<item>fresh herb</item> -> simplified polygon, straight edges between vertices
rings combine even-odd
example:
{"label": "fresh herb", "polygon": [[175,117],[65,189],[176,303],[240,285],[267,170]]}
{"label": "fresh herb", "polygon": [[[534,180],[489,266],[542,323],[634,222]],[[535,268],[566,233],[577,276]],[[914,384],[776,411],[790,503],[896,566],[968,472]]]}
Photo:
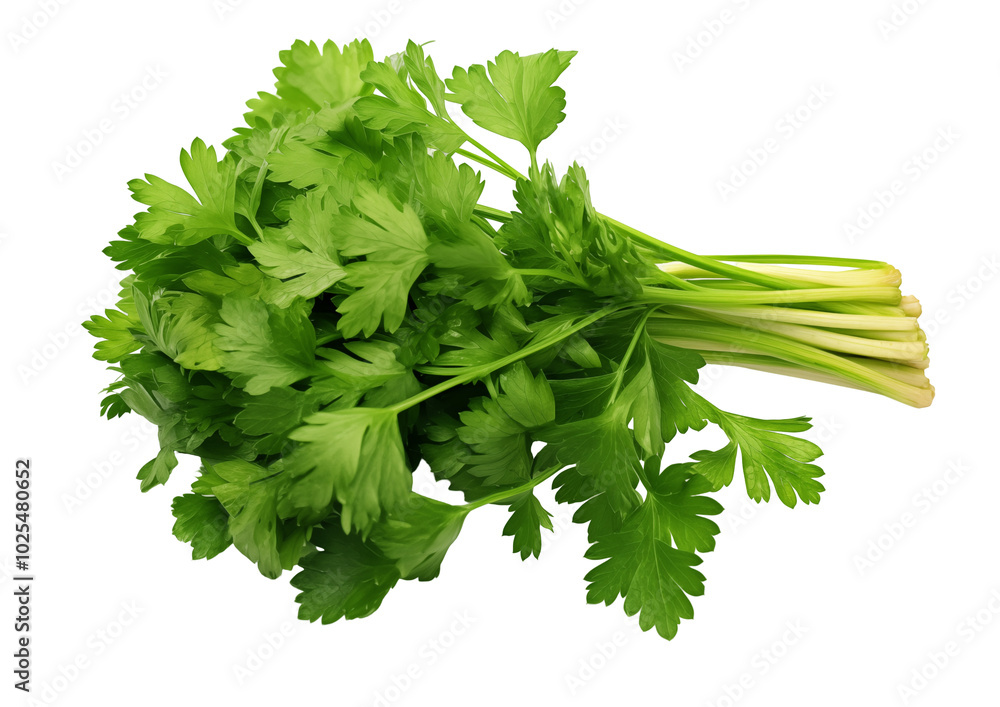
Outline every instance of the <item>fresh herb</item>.
{"label": "fresh herb", "polygon": [[[147,206],[105,251],[126,275],[118,307],[86,323],[99,342],[95,356],[118,374],[102,404],[109,419],[134,411],[158,426],[161,452],[138,472],[143,492],[168,481],[178,453],[199,456],[203,466],[191,489],[174,501],[175,535],[192,545],[194,558],[211,558],[233,545],[271,578],[295,567],[301,618],[326,622],[370,615],[400,579],[432,580],[469,513],[490,503],[510,508],[503,530],[522,559],[539,555],[552,518],[533,490],[552,479],[557,502],[576,505],[574,521],[589,525],[588,601],[610,603],[620,597],[642,626],[671,639],[704,587],[700,556],[714,549],[721,506],[709,495],[734,481],[738,461],[750,498],[793,505],[820,501],[819,447],[795,435],[809,429],[808,417],[766,421],[721,410],[691,390],[705,362],[741,366],[861,388],[919,407],[932,401],[917,301],[901,296],[899,272],[882,262],[794,256],[698,256],[653,238],[596,211],[583,168],[573,164],[564,175],[538,157],[538,147],[564,119],[565,93],[555,85],[574,53],[553,51],[525,57],[509,51],[442,80],[419,44],[377,63],[366,40],[343,47],[298,43],[282,54],[275,94],[260,93],[221,155],[198,139],[180,157],[190,191],[150,175],[129,184],[135,199]],[[718,425],[730,443],[664,467],[665,446],[676,434]],[[459,109],[479,128],[521,143],[528,152],[524,174],[473,137],[454,119]],[[468,503],[448,505],[413,492],[413,473],[423,461]],[[483,203],[482,166],[510,181],[517,207],[509,213]]]}

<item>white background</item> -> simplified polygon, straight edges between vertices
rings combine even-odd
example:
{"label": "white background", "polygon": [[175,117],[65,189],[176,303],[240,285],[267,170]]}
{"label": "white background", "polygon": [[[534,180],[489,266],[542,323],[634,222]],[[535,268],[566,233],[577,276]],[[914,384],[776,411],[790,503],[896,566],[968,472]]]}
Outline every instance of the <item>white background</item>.
{"label": "white background", "polygon": [[[997,518],[997,265],[999,4],[985,0],[932,1],[861,0],[821,3],[774,0],[652,3],[621,0],[479,3],[434,0],[166,2],[6,0],[0,13],[3,159],[0,171],[3,327],[2,556],[13,546],[13,462],[22,455],[34,461],[34,697],[61,705],[294,704],[325,705],[793,705],[1000,705],[995,673],[1000,651],[1000,571]],[[598,208],[676,244],[700,252],[788,252],[886,259],[904,271],[904,288],[924,303],[938,397],[931,409],[916,410],[867,394],[748,372],[709,369],[702,390],[721,407],[760,416],[814,415],[828,488],[819,507],[754,506],[738,482],[724,491],[719,547],[704,563],[708,591],[672,643],[628,624],[620,608],[586,605],[583,528],[567,527],[549,541],[540,561],[521,562],[500,533],[507,513],[496,507],[471,515],[435,582],[397,586],[373,618],[325,626],[297,622],[288,576],[269,583],[233,549],[210,562],[191,562],[188,547],[171,537],[170,501],[194,476],[192,460],[182,463],[169,486],[140,495],[134,473],[155,451],[155,442],[139,419],[99,419],[99,391],[110,379],[77,324],[112,296],[115,272],[100,250],[138,209],[124,183],[147,172],[177,181],[179,150],[197,136],[217,145],[240,123],[244,100],[271,87],[278,53],[296,38],[343,41],[369,35],[379,56],[401,50],[407,38],[428,42],[439,69],[484,62],[505,48],[530,53],[554,47],[581,51],[560,83],[568,91],[568,119],[542,150],[562,168],[574,158],[586,160]],[[1,704],[26,702],[11,686],[13,591],[6,564],[2,584]],[[718,188],[769,137],[779,148],[726,200]],[[828,96],[797,127],[786,120],[814,91]],[[716,440],[703,435],[672,444],[673,460]],[[900,180],[903,192],[882,210],[875,195]],[[90,152],[66,175],[56,168],[75,149]],[[863,210],[875,216],[859,235],[845,232]],[[490,200],[507,204],[506,185],[491,177]],[[519,146],[500,144],[502,155],[523,165]],[[146,93],[130,108],[119,96]],[[557,523],[564,526],[572,509],[558,508]],[[899,687],[921,687],[907,702]],[[912,161],[927,151],[926,171]]]}

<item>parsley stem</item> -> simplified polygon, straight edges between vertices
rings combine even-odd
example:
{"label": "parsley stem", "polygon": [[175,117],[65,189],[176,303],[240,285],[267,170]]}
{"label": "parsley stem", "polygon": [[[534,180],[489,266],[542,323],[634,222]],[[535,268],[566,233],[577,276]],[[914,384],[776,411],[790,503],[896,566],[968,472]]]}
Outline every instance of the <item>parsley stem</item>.
{"label": "parsley stem", "polygon": [[498,164],[480,155],[462,148],[458,148],[456,153],[469,159],[479,164],[487,167],[511,179],[517,178],[513,172],[509,172]]}
{"label": "parsley stem", "polygon": [[915,333],[919,330],[918,320],[912,317],[865,315],[838,313],[769,305],[750,305],[718,306],[698,305],[687,308],[707,314],[724,315],[754,321],[773,323],[783,323],[837,329],[909,332]]}
{"label": "parsley stem", "polygon": [[625,232],[651,250],[675,260],[699,267],[705,271],[774,289],[792,289],[798,285],[794,281],[759,273],[704,256],[700,256],[664,242],[605,215],[599,215],[616,228]]}
{"label": "parsley stem", "polygon": [[501,223],[507,223],[513,220],[512,213],[491,207],[477,204],[474,210],[475,214],[487,219]]}
{"label": "parsley stem", "polygon": [[256,218],[256,212],[260,205],[262,192],[268,167],[268,162],[264,158],[258,171],[257,177],[250,198],[250,207],[249,220],[259,238],[263,239],[263,232]]}
{"label": "parsley stem", "polygon": [[578,286],[585,289],[586,284],[583,280],[566,273],[561,272],[553,269],[543,269],[515,268],[513,271],[522,276],[548,277],[554,279],[562,280]]}
{"label": "parsley stem", "polygon": [[563,465],[559,465],[550,468],[534,477],[526,483],[512,489],[502,490],[467,504],[463,507],[471,511],[486,505],[506,500],[515,498],[531,490],[563,468]]}
{"label": "parsley stem", "polygon": [[[708,271],[735,279],[777,289],[792,288],[796,286],[795,282],[759,273],[722,262],[709,257],[701,256],[671,245],[603,214],[597,214],[612,225],[628,234],[633,241],[637,241],[647,249],[662,256],[696,266]],[[470,142],[494,161],[460,148],[456,152],[512,179],[524,179],[524,176],[515,170],[475,140],[469,138]]]}
{"label": "parsley stem", "polygon": [[459,368],[460,373],[386,409],[398,414],[412,407],[454,387],[474,381],[562,341],[579,331],[622,308],[618,306],[608,306],[584,318],[573,325],[560,329],[554,334],[535,341],[513,353],[489,363],[476,366]]}
{"label": "parsley stem", "polygon": [[[498,167],[502,168],[504,174],[513,179],[524,179],[526,177],[486,147],[470,136],[466,135],[469,142],[495,163],[495,165],[491,165],[477,159],[481,164],[495,169]],[[460,148],[457,152],[473,160],[472,154]]]}
{"label": "parsley stem", "polygon": [[[760,264],[746,264],[745,269],[761,274],[779,277],[799,287],[813,287],[817,285],[830,286],[897,285],[901,284],[901,276],[898,270],[886,264],[882,264],[878,267],[834,271],[785,267],[780,265]],[[685,279],[717,277],[714,273],[679,262],[660,264],[660,269]]]}
{"label": "parsley stem", "polygon": [[730,305],[743,304],[752,305],[786,303],[808,303],[850,301],[870,302],[897,305],[901,300],[901,294],[898,287],[879,286],[871,287],[832,287],[817,289],[800,289],[754,290],[747,291],[724,289],[703,289],[696,292],[675,290],[646,286],[643,290],[644,300],[651,303],[672,304],[715,304]]}
{"label": "parsley stem", "polygon": [[614,384],[605,409],[609,409],[616,400],[629,363],[641,337],[646,333],[646,325],[651,315],[658,309],[654,307],[647,311],[643,317],[641,323],[637,326],[629,345],[616,371]]}
{"label": "parsley stem", "polygon": [[885,267],[887,262],[861,259],[815,256],[789,255],[772,255],[716,255],[706,256],[717,260],[730,261],[744,263],[751,263],[785,265],[819,265],[868,269],[875,269]]}

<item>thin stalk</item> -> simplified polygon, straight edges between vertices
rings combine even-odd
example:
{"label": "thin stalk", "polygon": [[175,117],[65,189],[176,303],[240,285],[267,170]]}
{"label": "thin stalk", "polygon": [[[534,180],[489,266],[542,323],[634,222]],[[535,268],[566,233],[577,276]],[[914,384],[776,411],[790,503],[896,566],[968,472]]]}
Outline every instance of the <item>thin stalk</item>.
{"label": "thin stalk", "polygon": [[507,223],[513,220],[512,214],[502,210],[487,206],[477,204],[474,210],[474,214],[490,220],[502,223]]}
{"label": "thin stalk", "polygon": [[529,491],[559,471],[564,467],[560,465],[551,468],[534,477],[526,483],[512,489],[499,491],[477,500],[464,505],[465,508],[471,511],[486,505],[515,498],[520,495]]}
{"label": "thin stalk", "polygon": [[585,289],[586,284],[583,280],[569,274],[550,269],[535,269],[515,268],[513,271],[522,276],[548,277],[554,279],[562,280],[578,286]]}
{"label": "thin stalk", "polygon": [[[531,343],[516,352],[488,364],[461,368],[462,372],[403,401],[387,408],[396,414],[400,413],[420,403],[454,387],[474,381],[553,345],[594,323],[602,318],[620,310],[620,307],[608,306],[556,334]],[[455,370],[445,369],[422,368],[421,372],[437,375],[451,375]]]}
{"label": "thin stalk", "polygon": [[[776,277],[805,286],[825,285],[832,286],[901,285],[901,276],[898,270],[889,266],[879,268],[857,269],[834,271],[811,270],[771,265],[748,264],[743,267],[751,271]],[[706,270],[681,263],[672,262],[659,265],[660,269],[685,279],[710,278],[714,274]]]}
{"label": "thin stalk", "polygon": [[613,404],[616,399],[625,375],[627,367],[641,337],[645,332],[645,326],[650,317],[656,310],[655,308],[649,310],[643,318],[642,323],[638,326],[626,351],[620,362],[616,372],[614,384],[605,409],[609,408]]}
{"label": "thin stalk", "polygon": [[513,180],[517,179],[516,173],[507,171],[507,169],[487,158],[459,147],[456,153],[468,159],[495,171]]}
{"label": "thin stalk", "polygon": [[[513,179],[526,179],[526,177],[486,147],[470,136],[466,135],[470,143],[496,164],[494,166],[481,162],[485,166],[493,168],[500,167],[503,174]],[[465,151],[459,149],[460,153]]]}
{"label": "thin stalk", "polygon": [[700,311],[749,319],[840,329],[912,332],[919,331],[917,318],[845,314],[794,308],[762,305],[754,306],[710,307],[705,306],[691,307]]}
{"label": "thin stalk", "polygon": [[715,255],[707,256],[714,259],[737,262],[783,265],[813,265],[867,269],[874,269],[887,266],[886,262],[863,259],[844,258],[821,256],[797,255],[755,254],[757,255]]}
{"label": "thin stalk", "polygon": [[892,304],[899,303],[901,296],[897,287],[846,287],[840,288],[740,291],[711,290],[706,289],[696,292],[670,290],[648,286],[643,288],[643,300],[651,303],[668,304],[719,304],[728,305],[745,304],[749,305],[849,301],[857,301]]}
{"label": "thin stalk", "polygon": [[[739,267],[719,262],[711,258],[706,258],[668,244],[612,218],[600,213],[598,215],[612,225],[630,235],[631,239],[640,243],[653,252],[672,259],[701,267],[714,273],[777,289],[794,287],[795,283],[785,281],[779,278],[758,274]],[[470,137],[469,141],[493,161],[460,148],[456,152],[512,179],[525,179],[522,175],[482,145]]]}
{"label": "thin stalk", "polygon": [[703,269],[715,274],[724,276],[774,289],[790,289],[796,287],[796,283],[781,278],[755,272],[692,253],[664,242],[603,214],[598,214],[609,223],[630,235],[634,241],[638,241],[650,249],[674,260],[683,262]]}
{"label": "thin stalk", "polygon": [[926,341],[926,335],[919,329],[912,331],[886,330],[852,329],[838,329],[838,333],[864,338],[877,339],[885,341]]}

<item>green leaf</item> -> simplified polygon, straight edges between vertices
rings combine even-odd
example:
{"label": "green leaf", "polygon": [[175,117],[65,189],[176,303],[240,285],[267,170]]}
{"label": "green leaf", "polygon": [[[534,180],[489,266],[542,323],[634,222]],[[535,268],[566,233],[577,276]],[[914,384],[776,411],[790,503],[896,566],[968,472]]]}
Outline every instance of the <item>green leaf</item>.
{"label": "green leaf", "polygon": [[119,361],[128,354],[141,348],[142,343],[134,337],[133,332],[142,325],[137,316],[119,311],[119,310],[105,310],[105,316],[94,315],[87,321],[83,323],[84,328],[93,336],[101,340],[95,344],[94,358],[98,360],[113,362]]}
{"label": "green leaf", "polygon": [[245,388],[250,395],[259,395],[274,387],[289,385],[316,373],[315,349],[316,345],[315,331],[308,317],[309,306],[303,300],[297,300],[287,310],[244,296],[231,296],[224,299],[219,313],[223,322],[215,327],[218,337],[215,344],[222,352],[220,359],[222,369],[233,376],[235,384]]}
{"label": "green leaf", "polygon": [[597,417],[562,424],[542,431],[538,437],[553,447],[552,452],[559,464],[575,466],[578,473],[593,480],[597,489],[608,494],[609,503],[620,513],[626,513],[638,503],[639,497],[635,489],[641,468],[635,442],[620,406],[613,406]]}
{"label": "green leaf", "polygon": [[541,504],[532,492],[528,492],[513,502],[510,507],[511,515],[503,530],[503,536],[513,536],[513,551],[520,554],[523,561],[530,556],[540,557],[542,538],[541,529],[553,530],[551,515]]}
{"label": "green leaf", "polygon": [[[415,90],[406,84],[405,80],[388,60],[383,62],[371,62],[361,75],[364,80],[373,85],[383,95],[367,96],[358,100],[353,107],[366,126],[392,136],[419,134],[427,145],[447,153],[453,153],[466,142],[467,136],[457,125],[427,110],[424,98]],[[428,73],[421,72],[419,82],[432,81]],[[436,101],[437,97],[433,88],[431,98]]]}
{"label": "green leaf", "polygon": [[769,501],[772,483],[778,499],[788,507],[794,507],[799,499],[804,503],[818,503],[824,486],[816,479],[824,474],[821,468],[809,463],[822,455],[822,450],[812,442],[784,433],[804,431],[810,429],[809,418],[804,417],[782,420],[762,420],[725,412],[712,407],[709,418],[722,429],[730,440],[729,444],[714,452],[702,451],[691,455],[696,461],[694,470],[709,479],[717,489],[727,485],[733,481],[737,448],[740,453],[748,495],[756,501]]}
{"label": "green leaf", "polygon": [[676,548],[688,552],[709,552],[715,550],[715,536],[719,534],[721,528],[708,517],[720,514],[724,509],[718,502],[704,495],[715,490],[710,482],[695,472],[691,463],[672,465],[651,479],[644,504],[648,506],[657,519],[656,530],[662,540],[671,542]]}
{"label": "green leaf", "polygon": [[302,591],[295,599],[300,604],[299,618],[312,622],[320,619],[324,625],[343,618],[352,619],[365,617],[377,610],[387,593],[399,580],[400,576],[395,562],[387,558],[370,542],[365,542],[355,535],[346,535],[335,525],[328,525],[315,531],[311,540],[323,550],[310,554],[301,561],[302,570],[292,578],[291,585]]}
{"label": "green leaf", "polygon": [[403,55],[403,61],[410,78],[423,95],[430,101],[436,114],[445,119],[448,115],[445,96],[446,90],[444,82],[437,73],[432,59],[424,54],[423,47],[410,40]]}
{"label": "green leaf", "polygon": [[324,359],[320,364],[320,377],[314,381],[316,388],[365,393],[385,385],[395,379],[409,375],[409,371],[396,358],[398,346],[390,342],[355,340],[343,345],[351,355],[346,352],[327,348],[319,349],[317,353]]}
{"label": "green leaf", "polygon": [[385,519],[373,528],[370,539],[389,558],[394,560],[402,578],[428,581],[438,576],[441,563],[448,549],[460,533],[468,508],[440,502],[412,492],[404,502],[391,511]]}
{"label": "green leaf", "polygon": [[362,331],[367,338],[382,324],[387,332],[394,332],[401,324],[406,314],[410,288],[427,264],[427,237],[416,213],[406,203],[400,209],[383,193],[367,184],[359,185],[353,204],[364,217],[341,215],[334,220],[340,254],[352,257],[365,256],[365,260],[347,264],[345,283],[357,289],[339,305],[338,310],[342,316],[338,327],[345,336],[352,337]]}
{"label": "green leaf", "polygon": [[280,307],[288,307],[297,296],[311,300],[344,278],[346,274],[335,255],[327,253],[317,253],[302,247],[284,231],[267,229],[259,242],[249,248],[265,274],[283,281],[269,289],[268,298]]}
{"label": "green leaf", "polygon": [[309,536],[309,529],[298,527],[292,522],[280,520],[277,511],[278,500],[288,484],[287,476],[281,473],[281,467],[264,467],[247,461],[229,461],[212,465],[212,472],[226,483],[212,485],[212,492],[230,515],[229,528],[233,543],[240,552],[257,565],[260,573],[269,578],[279,577],[283,569],[289,569],[296,564]]}
{"label": "green leaf", "polygon": [[462,424],[457,430],[457,435],[470,451],[460,459],[469,473],[481,479],[484,486],[501,486],[519,484],[529,479],[532,467],[531,440],[526,433],[526,428],[508,415],[496,400],[489,398],[478,398],[469,403],[469,409],[458,413]]}
{"label": "green leaf", "polygon": [[321,49],[313,42],[296,41],[289,50],[280,52],[279,57],[283,65],[274,70],[276,94],[261,93],[246,104],[252,110],[245,114],[246,123],[252,127],[260,120],[268,124],[273,123],[276,112],[290,115],[300,111],[310,113],[319,112],[323,107],[338,106],[366,93],[366,85],[360,77],[361,70],[373,59],[372,49],[367,39],[353,41],[341,49],[333,41],[327,41]]}
{"label": "green leaf", "polygon": [[270,435],[281,436],[300,425],[305,417],[317,411],[324,396],[312,391],[300,391],[287,387],[275,387],[262,394],[248,397],[245,402],[243,408],[235,417],[234,423],[248,435]]}
{"label": "green leaf", "polygon": [[636,439],[648,455],[662,455],[664,443],[670,441],[678,432],[684,433],[691,429],[700,430],[706,426],[706,407],[700,397],[693,393],[687,384],[697,382],[699,369],[705,362],[696,352],[665,345],[655,341],[643,330],[639,337],[639,344],[631,362],[633,376],[621,394],[622,398],[629,401]]}
{"label": "green leaf", "polygon": [[192,559],[211,559],[227,549],[233,543],[228,525],[229,517],[224,508],[216,499],[194,494],[185,494],[174,499],[172,506],[173,515],[177,519],[173,527],[173,533],[179,540],[192,544]]}
{"label": "green leaf", "polygon": [[565,91],[552,85],[568,66],[575,53],[550,50],[544,53],[523,57],[507,50],[488,63],[488,68],[475,64],[467,70],[456,68],[452,78],[445,82],[453,94],[448,98],[461,104],[463,110],[477,125],[500,135],[519,141],[533,153],[544,139],[550,136],[564,118]]}
{"label": "green leaf", "polygon": [[306,142],[288,139],[284,141],[278,150],[267,154],[269,178],[275,182],[287,183],[299,189],[304,189],[323,183],[328,177],[328,173],[337,173],[347,156],[354,154],[352,150],[329,139],[308,144]]}
{"label": "green leaf", "polygon": [[158,485],[165,484],[177,464],[177,460],[174,451],[168,448],[161,448],[156,457],[145,464],[137,474],[137,479],[141,482],[140,487],[141,491],[145,492]]}
{"label": "green leaf", "polygon": [[236,170],[234,160],[228,156],[218,161],[214,147],[207,147],[201,139],[195,139],[189,152],[182,149],[180,161],[182,169],[197,198],[184,190],[148,173],[145,180],[132,180],[129,184],[134,199],[149,206],[148,211],[137,215],[135,227],[143,239],[162,244],[190,245],[220,234],[227,234],[245,242],[249,240],[237,228],[235,221]]}
{"label": "green leaf", "polygon": [[[456,229],[469,222],[485,186],[480,174],[467,164],[459,164],[448,154],[438,151],[429,153],[422,139],[415,135],[409,139],[401,138],[394,141],[393,148],[386,156],[386,161],[395,160],[398,172],[395,176],[397,197],[417,207],[425,221],[439,225],[448,230]],[[490,244],[491,248],[496,252],[496,247]],[[485,234],[477,230],[485,239]]]}
{"label": "green leaf", "polygon": [[[675,636],[681,619],[693,619],[693,609],[689,597],[704,594],[704,576],[693,568],[703,562],[693,551],[707,552],[714,549],[714,536],[720,532],[718,526],[706,517],[720,513],[721,506],[700,494],[712,490],[705,480],[691,473],[690,465],[674,465],[652,479],[643,503],[630,513],[620,529],[599,537],[586,554],[587,558],[605,560],[588,573],[588,602],[611,604],[620,596],[625,597],[624,608],[628,615],[640,614],[639,625],[644,631],[654,627],[661,636],[670,640]],[[647,476],[656,473],[647,466]]]}
{"label": "green leaf", "polygon": [[392,510],[406,499],[412,485],[412,475],[405,458],[396,415],[391,410],[375,408],[354,408],[319,412],[306,419],[307,424],[291,432],[289,438],[303,443],[287,459],[287,467],[293,478],[287,497],[295,508],[321,510],[326,509],[334,498],[341,506],[341,521],[345,531],[353,527],[366,534],[386,510]]}

